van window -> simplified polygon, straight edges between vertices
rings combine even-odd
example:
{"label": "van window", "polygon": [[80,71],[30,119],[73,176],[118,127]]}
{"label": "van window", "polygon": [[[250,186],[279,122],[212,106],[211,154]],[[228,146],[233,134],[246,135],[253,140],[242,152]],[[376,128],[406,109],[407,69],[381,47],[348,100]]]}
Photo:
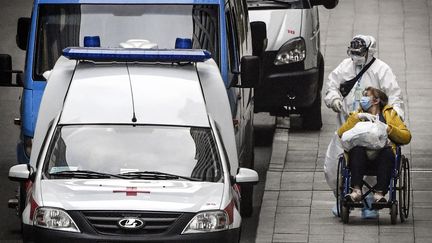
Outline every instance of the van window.
{"label": "van window", "polygon": [[239,59],[238,47],[239,45],[237,33],[237,26],[235,23],[234,15],[233,10],[230,6],[228,1],[226,8],[226,13],[225,11],[226,20],[228,52],[228,59],[230,72],[237,71],[238,71]]}
{"label": "van window", "polygon": [[33,73],[33,79],[38,80],[45,80],[42,76],[44,72],[52,69],[56,61],[61,55],[64,48],[71,46],[83,46],[83,40],[85,36],[99,36],[101,41],[101,47],[119,47],[120,43],[133,39],[144,39],[156,44],[162,49],[174,49],[176,37],[192,39],[194,48],[206,49],[211,52],[215,61],[219,64],[219,46],[218,5],[112,5],[44,4],[39,6]]}

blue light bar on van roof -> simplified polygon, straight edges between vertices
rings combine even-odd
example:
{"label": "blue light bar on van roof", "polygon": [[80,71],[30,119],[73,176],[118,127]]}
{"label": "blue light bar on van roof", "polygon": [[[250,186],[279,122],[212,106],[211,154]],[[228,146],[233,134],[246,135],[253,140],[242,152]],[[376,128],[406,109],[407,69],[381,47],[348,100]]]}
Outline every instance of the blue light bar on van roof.
{"label": "blue light bar on van roof", "polygon": [[99,62],[110,62],[114,61],[125,62],[166,62],[170,63],[175,62],[203,62],[211,58],[211,54],[209,51],[200,49],[145,49],[123,48],[101,48],[71,47],[63,49],[63,56],[69,59],[78,60],[83,60]]}
{"label": "blue light bar on van roof", "polygon": [[35,4],[120,4],[174,4],[218,4],[223,6],[225,0],[34,0]]}

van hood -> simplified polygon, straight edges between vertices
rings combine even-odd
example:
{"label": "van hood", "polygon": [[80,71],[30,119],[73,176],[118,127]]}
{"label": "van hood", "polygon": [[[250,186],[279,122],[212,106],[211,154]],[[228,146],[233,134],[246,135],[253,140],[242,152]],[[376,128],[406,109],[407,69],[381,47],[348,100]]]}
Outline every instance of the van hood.
{"label": "van hood", "polygon": [[222,183],[200,182],[169,180],[120,180],[115,179],[111,180],[101,179],[60,179],[56,180],[42,180],[41,183],[42,206],[56,207],[68,210],[131,210],[177,212],[196,212],[204,210],[211,210],[220,209],[224,184]]}
{"label": "van hood", "polygon": [[281,46],[289,40],[293,38],[301,36],[302,13],[303,9],[257,9],[249,11],[249,17],[251,22],[256,21],[262,21],[266,23],[268,44],[267,45],[266,51],[275,51],[279,50]]}

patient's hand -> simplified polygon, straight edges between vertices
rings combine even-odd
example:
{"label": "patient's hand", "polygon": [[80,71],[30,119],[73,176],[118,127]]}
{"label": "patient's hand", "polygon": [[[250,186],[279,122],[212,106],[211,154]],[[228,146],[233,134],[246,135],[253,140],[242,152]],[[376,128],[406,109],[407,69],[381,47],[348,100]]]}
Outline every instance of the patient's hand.
{"label": "patient's hand", "polygon": [[375,122],[376,118],[376,116],[369,113],[364,113],[364,112],[362,113],[358,113],[358,118],[362,120],[366,120],[368,121]]}

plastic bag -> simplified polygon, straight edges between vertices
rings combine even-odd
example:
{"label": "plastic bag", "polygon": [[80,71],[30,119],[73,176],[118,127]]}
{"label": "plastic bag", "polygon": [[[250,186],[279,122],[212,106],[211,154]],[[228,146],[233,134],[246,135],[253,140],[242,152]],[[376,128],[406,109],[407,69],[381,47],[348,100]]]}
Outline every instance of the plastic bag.
{"label": "plastic bag", "polygon": [[333,137],[328,146],[324,163],[324,170],[325,176],[327,183],[333,192],[335,193],[336,190],[337,174],[338,159],[341,154],[343,154],[344,150],[341,144],[340,139],[336,132],[335,132]]}
{"label": "plastic bag", "polygon": [[360,146],[365,147],[369,149],[375,150],[382,149],[387,143],[388,136],[387,133],[387,126],[385,123],[378,121],[373,122],[369,121],[363,122],[359,122],[351,129],[347,131],[342,135],[341,141],[342,147],[347,151],[356,146]]}

